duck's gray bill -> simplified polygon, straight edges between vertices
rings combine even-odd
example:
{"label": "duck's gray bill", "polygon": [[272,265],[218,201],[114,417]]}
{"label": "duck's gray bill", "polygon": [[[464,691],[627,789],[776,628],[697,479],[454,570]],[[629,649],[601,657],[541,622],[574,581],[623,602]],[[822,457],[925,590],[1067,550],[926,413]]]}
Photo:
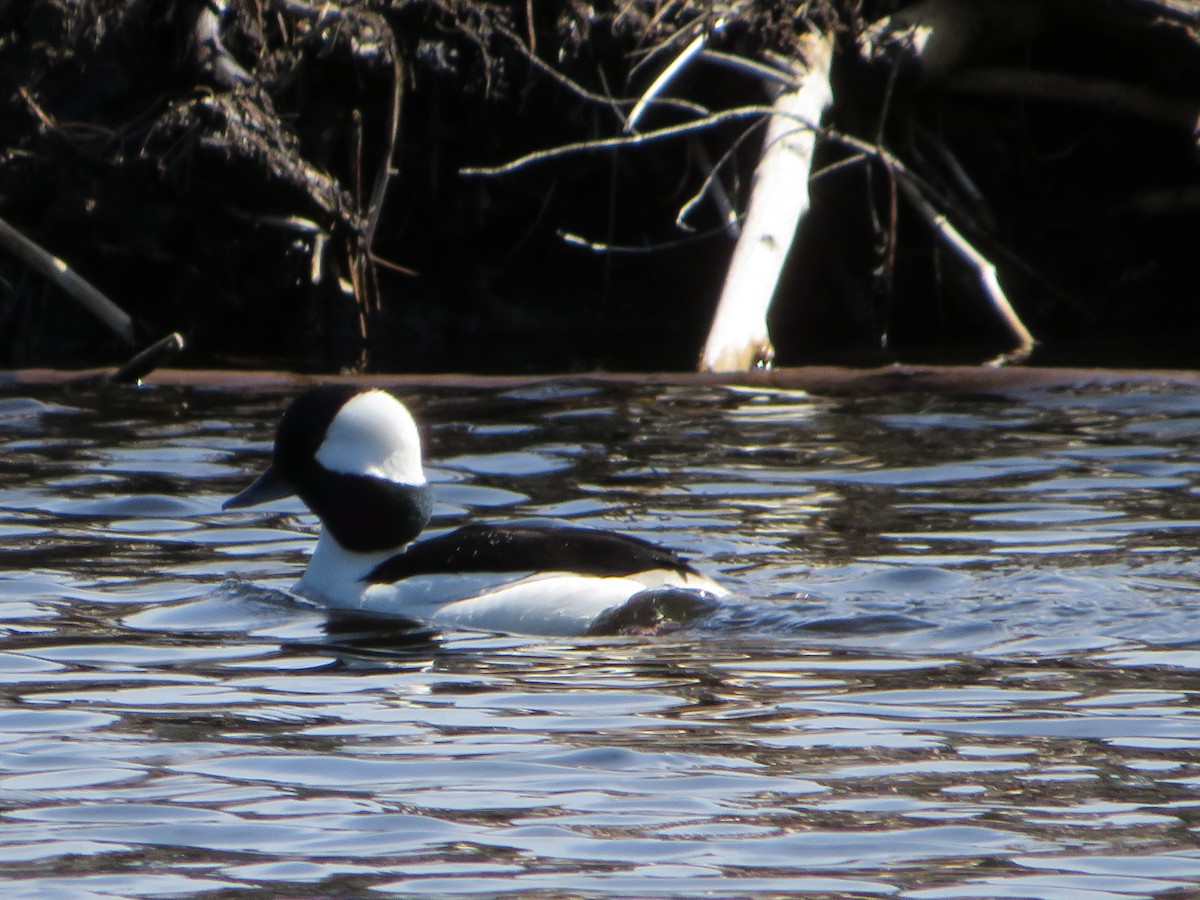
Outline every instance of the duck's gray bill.
{"label": "duck's gray bill", "polygon": [[272,465],[267,468],[256,480],[241,492],[222,503],[222,510],[246,507],[288,496],[295,492],[293,485],[278,473],[277,469]]}

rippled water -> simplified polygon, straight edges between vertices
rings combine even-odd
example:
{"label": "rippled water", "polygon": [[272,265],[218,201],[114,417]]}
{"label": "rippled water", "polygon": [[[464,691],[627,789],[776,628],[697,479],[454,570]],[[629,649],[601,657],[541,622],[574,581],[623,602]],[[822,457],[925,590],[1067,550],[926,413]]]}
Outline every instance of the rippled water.
{"label": "rippled water", "polygon": [[219,504],[263,465],[284,396],[163,389],[0,396],[0,889],[4,896],[161,897],[211,892],[306,896],[582,895],[1111,898],[1196,896],[1200,888],[1200,602],[1195,547],[1200,527],[1200,397],[1180,387],[1028,392],[960,399],[918,394],[842,401],[768,390],[597,387],[551,382],[531,389],[409,392],[405,397],[424,421],[441,528],[469,519],[555,518],[624,530],[681,548],[740,597],[711,618],[668,636],[560,639],[348,630],[284,593],[302,569],[316,525],[295,500],[250,512],[220,513]]}

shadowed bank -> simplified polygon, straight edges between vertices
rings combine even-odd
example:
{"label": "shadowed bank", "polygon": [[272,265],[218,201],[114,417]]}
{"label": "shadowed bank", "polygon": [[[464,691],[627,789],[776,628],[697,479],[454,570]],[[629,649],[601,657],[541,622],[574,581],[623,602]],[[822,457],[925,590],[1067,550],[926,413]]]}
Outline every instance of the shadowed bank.
{"label": "shadowed bank", "polygon": [[[737,362],[981,362],[1014,351],[1037,362],[1188,364],[1197,321],[1192,264],[1196,217],[1195,152],[1200,13],[1175,0],[964,2],[571,3],[359,2],[308,5],[298,0],[155,4],[141,0],[1,2],[0,219],[68,264],[131,316],[140,346],[176,330],[189,341],[188,365],[265,365],[327,371],[694,369],[723,295],[772,306],[743,328],[748,348]],[[110,363],[129,356],[123,343],[7,250],[0,254],[0,367]],[[790,215],[799,226],[751,234],[753,247],[772,246],[779,270],[752,289],[729,283],[773,155],[799,134],[815,146],[766,201],[812,192]],[[813,118],[785,104],[815,72],[824,93]]]}

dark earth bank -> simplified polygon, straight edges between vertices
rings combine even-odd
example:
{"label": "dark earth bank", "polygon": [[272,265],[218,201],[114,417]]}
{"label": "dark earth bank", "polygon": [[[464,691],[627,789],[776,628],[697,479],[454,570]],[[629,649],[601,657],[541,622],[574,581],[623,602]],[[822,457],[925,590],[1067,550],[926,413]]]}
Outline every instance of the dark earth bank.
{"label": "dark earth bank", "polygon": [[[708,189],[678,227],[676,220],[714,172],[735,210],[743,210],[762,144],[761,117],[723,120],[681,136],[565,152],[497,174],[468,173],[569,144],[619,138],[637,100],[698,34],[712,53],[687,65],[638,124],[643,133],[696,120],[711,112],[769,103],[774,84],[748,67],[794,57],[800,36],[815,29],[834,35],[833,101],[813,171],[813,201],[771,314],[778,363],[923,361],[979,362],[1006,350],[1011,340],[968,270],[906,202],[886,167],[835,136],[884,147],[921,178],[935,204],[996,266],[1009,299],[1039,343],[1034,362],[1189,366],[1196,361],[1197,117],[1200,79],[1200,4],[1173,0],[1006,0],[1002,2],[827,0],[820,2],[459,2],[455,0],[174,0],[0,0],[0,218],[65,261],[133,316],[141,345],[177,330],[189,341],[184,365],[267,365],[315,371],[495,371],[694,368],[734,242]],[[133,352],[18,258],[0,249],[0,367],[117,363]],[[958,47],[941,66],[909,49],[871,47],[866,35],[898,10],[918,21],[949,13]]]}

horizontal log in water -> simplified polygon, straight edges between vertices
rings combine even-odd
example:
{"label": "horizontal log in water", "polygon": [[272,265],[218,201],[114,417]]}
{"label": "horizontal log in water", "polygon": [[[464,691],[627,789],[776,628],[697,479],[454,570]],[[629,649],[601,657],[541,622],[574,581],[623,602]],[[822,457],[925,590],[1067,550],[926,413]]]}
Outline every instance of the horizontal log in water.
{"label": "horizontal log in water", "polygon": [[[864,369],[833,366],[790,367],[735,373],[659,372],[591,373],[586,375],[544,374],[491,376],[461,373],[355,375],[314,375],[274,370],[157,369],[141,380],[149,386],[212,388],[235,391],[276,391],[290,394],[316,384],[341,384],[409,391],[454,387],[507,389],[552,384],[638,385],[653,387],[709,385],[807,391],[817,395],[862,396],[908,392],[1001,395],[1008,391],[1031,389],[1080,389],[1097,386],[1162,385],[1200,388],[1200,371],[1078,368],[895,365]],[[74,385],[86,381],[99,384],[111,369],[68,370],[42,369],[0,370],[0,390]]]}

